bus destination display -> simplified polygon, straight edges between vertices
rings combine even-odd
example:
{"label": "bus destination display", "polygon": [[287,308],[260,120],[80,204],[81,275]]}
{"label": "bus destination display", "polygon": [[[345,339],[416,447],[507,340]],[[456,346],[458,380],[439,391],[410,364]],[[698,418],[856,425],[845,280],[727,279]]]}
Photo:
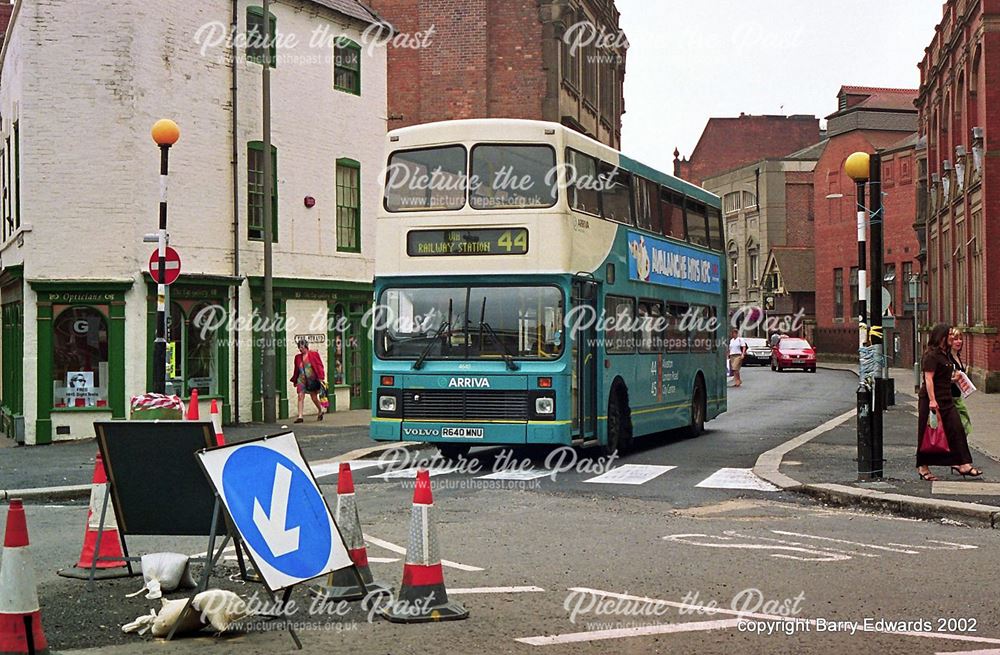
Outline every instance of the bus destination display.
{"label": "bus destination display", "polygon": [[409,231],[407,235],[407,255],[416,257],[427,256],[501,255],[522,255],[528,252],[528,231],[522,227],[512,229],[473,229],[451,230],[421,230]]}

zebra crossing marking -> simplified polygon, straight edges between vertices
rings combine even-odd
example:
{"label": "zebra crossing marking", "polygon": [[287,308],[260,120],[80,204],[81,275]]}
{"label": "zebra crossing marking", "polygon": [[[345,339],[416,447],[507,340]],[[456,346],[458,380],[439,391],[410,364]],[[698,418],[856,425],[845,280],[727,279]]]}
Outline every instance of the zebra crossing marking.
{"label": "zebra crossing marking", "polygon": [[721,489],[741,489],[773,492],[781,490],[776,486],[771,484],[755,475],[751,469],[733,468],[722,468],[694,486],[702,488]]}
{"label": "zebra crossing marking", "polygon": [[644,465],[636,464],[624,464],[598,476],[585,480],[586,483],[607,484],[641,485],[677,467],[673,466]]}

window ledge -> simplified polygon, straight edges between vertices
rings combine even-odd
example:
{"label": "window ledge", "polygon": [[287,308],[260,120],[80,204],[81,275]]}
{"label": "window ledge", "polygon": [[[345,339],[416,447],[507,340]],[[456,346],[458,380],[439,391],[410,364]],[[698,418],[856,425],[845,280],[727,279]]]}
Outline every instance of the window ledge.
{"label": "window ledge", "polygon": [[113,410],[111,407],[53,407],[50,411],[53,413],[73,413],[77,412],[84,413],[98,412],[111,414]]}

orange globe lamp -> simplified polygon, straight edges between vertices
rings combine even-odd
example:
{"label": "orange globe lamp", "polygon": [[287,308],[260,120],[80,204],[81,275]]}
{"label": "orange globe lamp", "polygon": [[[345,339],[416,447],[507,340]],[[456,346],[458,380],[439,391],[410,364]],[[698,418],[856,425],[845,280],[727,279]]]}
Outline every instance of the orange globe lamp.
{"label": "orange globe lamp", "polygon": [[846,159],[844,166],[844,172],[856,182],[863,182],[868,180],[870,173],[870,154],[863,152],[855,152]]}
{"label": "orange globe lamp", "polygon": [[179,140],[180,132],[178,125],[173,121],[169,119],[161,119],[154,124],[151,131],[152,139],[160,146],[171,146]]}

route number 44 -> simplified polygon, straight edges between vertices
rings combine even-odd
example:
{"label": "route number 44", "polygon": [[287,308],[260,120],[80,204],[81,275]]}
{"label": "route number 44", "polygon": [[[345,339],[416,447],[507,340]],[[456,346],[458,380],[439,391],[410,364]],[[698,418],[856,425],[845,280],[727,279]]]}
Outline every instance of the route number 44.
{"label": "route number 44", "polygon": [[526,251],[527,247],[527,231],[520,231],[512,235],[512,231],[506,231],[498,239],[497,244],[508,252],[512,252],[515,246],[521,251]]}

